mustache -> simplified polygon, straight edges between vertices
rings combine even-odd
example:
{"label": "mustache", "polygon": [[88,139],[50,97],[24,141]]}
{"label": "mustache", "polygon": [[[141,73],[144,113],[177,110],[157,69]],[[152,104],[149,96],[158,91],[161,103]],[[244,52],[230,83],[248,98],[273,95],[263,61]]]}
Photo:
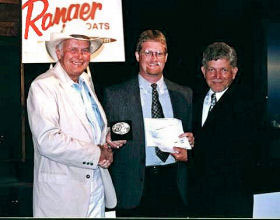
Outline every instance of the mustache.
{"label": "mustache", "polygon": [[160,66],[161,64],[162,63],[158,61],[156,62],[151,62],[151,64],[152,64]]}

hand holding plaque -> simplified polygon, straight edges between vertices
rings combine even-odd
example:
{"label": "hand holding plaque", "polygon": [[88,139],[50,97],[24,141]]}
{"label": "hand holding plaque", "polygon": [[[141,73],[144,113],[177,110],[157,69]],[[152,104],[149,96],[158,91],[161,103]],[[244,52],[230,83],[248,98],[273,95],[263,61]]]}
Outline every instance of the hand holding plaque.
{"label": "hand holding plaque", "polygon": [[118,121],[112,122],[110,123],[111,139],[112,141],[121,140],[132,140],[132,123],[130,120],[127,120],[123,121]]}

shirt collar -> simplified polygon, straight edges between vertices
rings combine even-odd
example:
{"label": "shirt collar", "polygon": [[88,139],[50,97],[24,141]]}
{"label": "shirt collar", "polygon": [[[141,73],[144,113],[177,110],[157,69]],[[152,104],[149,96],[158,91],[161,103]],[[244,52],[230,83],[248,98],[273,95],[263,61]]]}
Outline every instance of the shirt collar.
{"label": "shirt collar", "polygon": [[71,87],[79,91],[81,91],[83,84],[82,85],[83,81],[81,78],[82,77],[79,77],[78,82],[79,83],[77,83],[73,81],[72,80],[71,84],[72,82]]}
{"label": "shirt collar", "polygon": [[[227,90],[229,88],[227,88],[221,92],[216,92],[216,96],[217,102]],[[212,97],[210,96],[215,92],[211,89],[209,89],[208,93],[208,97]]]}
{"label": "shirt collar", "polygon": [[[138,73],[139,85],[140,89],[146,90],[144,91],[151,93],[152,91],[151,83],[152,85],[152,83],[148,81],[139,74]],[[157,91],[158,89],[159,93],[163,93],[167,88],[166,84],[165,84],[163,76],[156,82],[157,86]]]}

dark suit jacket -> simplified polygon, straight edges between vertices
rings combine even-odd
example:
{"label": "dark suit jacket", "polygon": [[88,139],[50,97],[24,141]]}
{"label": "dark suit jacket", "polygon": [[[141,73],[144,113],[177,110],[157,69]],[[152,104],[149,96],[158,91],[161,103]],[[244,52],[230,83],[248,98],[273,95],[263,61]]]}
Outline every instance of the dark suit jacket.
{"label": "dark suit jacket", "polygon": [[[136,207],[140,202],[142,195],[144,185],[145,169],[145,143],[144,126],[142,110],[140,98],[140,92],[139,88],[138,77],[134,78],[121,84],[113,86],[104,90],[103,105],[105,111],[109,122],[112,121],[132,120],[133,139],[132,141],[128,141],[122,148],[115,151],[114,154],[114,161],[110,169],[117,195],[118,203],[117,207],[127,209]],[[182,120],[184,131],[186,132],[191,130],[191,106],[192,93],[191,89],[178,85],[170,81],[165,79],[165,82],[169,91],[174,114],[174,117]],[[180,193],[184,202],[187,203],[187,163],[183,162],[178,163],[178,172],[177,181]]]}
{"label": "dark suit jacket", "polygon": [[201,123],[203,103],[205,95],[194,99],[193,112],[193,131],[195,138],[195,146],[193,150],[193,162],[191,169],[192,202],[194,211],[197,216],[246,217],[252,215],[252,195],[249,183],[247,178],[253,165],[253,146],[255,131],[254,121],[256,120],[254,112],[254,103],[249,94],[237,85],[232,85],[223,95],[208,115],[203,127],[201,127]]}

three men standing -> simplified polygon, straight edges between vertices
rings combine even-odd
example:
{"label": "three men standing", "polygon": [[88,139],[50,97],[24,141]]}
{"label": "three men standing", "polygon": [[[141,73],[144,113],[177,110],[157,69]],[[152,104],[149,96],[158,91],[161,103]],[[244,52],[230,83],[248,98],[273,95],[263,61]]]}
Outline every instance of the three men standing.
{"label": "three men standing", "polygon": [[[209,87],[207,95],[194,101],[194,110],[193,129],[196,139],[196,146],[193,153],[191,184],[188,184],[188,153],[186,149],[174,146],[174,153],[163,153],[156,147],[146,145],[144,118],[176,118],[181,120],[185,132],[179,137],[187,137],[191,145],[195,145],[192,133],[192,92],[190,88],[181,86],[164,78],[163,73],[168,54],[165,36],[159,30],[146,30],[139,37],[135,54],[139,67],[139,74],[128,81],[105,89],[103,103],[109,122],[130,120],[133,132],[132,140],[124,141],[113,141],[107,136],[108,147],[105,143],[107,132],[107,122],[105,114],[94,92],[92,82],[84,71],[90,61],[90,54],[98,49],[102,43],[98,38],[92,39],[82,35],[55,36],[46,44],[50,54],[58,57],[56,66],[35,79],[30,88],[27,104],[30,127],[32,132],[34,145],[34,216],[104,217],[105,204],[112,209],[116,204],[116,196],[118,201],[117,216],[134,217],[185,217],[189,215],[187,205],[190,204],[194,217],[251,217],[253,197],[245,177],[253,163],[252,152],[254,133],[251,124],[255,118],[251,111],[253,107],[246,92],[233,83],[238,70],[236,51],[225,43],[215,43],[208,46],[204,52],[201,70]],[[114,151],[114,162],[110,168],[116,194],[107,169],[112,162],[112,147]]]}

